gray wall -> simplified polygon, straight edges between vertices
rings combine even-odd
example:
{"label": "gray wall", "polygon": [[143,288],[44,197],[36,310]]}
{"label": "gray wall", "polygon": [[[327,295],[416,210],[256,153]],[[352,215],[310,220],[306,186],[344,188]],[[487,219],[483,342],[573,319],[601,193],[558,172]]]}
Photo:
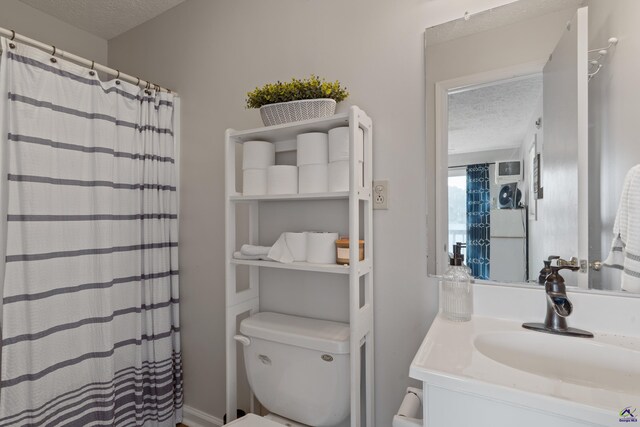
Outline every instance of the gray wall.
{"label": "gray wall", "polygon": [[106,40],[70,25],[58,19],[31,7],[17,0],[3,0],[0,6],[0,26],[17,32],[45,43],[53,45],[60,49],[76,54],[103,64],[107,63],[107,52],[108,44]]}
{"label": "gray wall", "polygon": [[[374,121],[374,177],[390,180],[390,210],[374,213],[375,238],[376,420],[379,426],[388,425],[402,398],[410,363],[436,311],[436,288],[427,282],[427,219],[426,182],[432,182],[433,140],[425,147],[425,104],[423,31],[427,27],[511,0],[410,0],[399,3],[389,0],[326,0],[320,3],[307,0],[246,0],[226,1],[190,0],[109,42],[109,65],[145,77],[178,91],[182,97],[181,256],[181,308],[185,370],[185,395],[187,405],[220,417],[224,411],[224,279],[223,137],[226,127],[240,129],[261,126],[258,112],[243,108],[246,91],[270,81],[314,73],[346,84],[352,96],[338,108],[342,112],[352,103],[364,108]],[[280,298],[271,293],[263,303],[273,306],[297,301],[280,288]]]}
{"label": "gray wall", "polygon": [[[633,0],[589,0],[589,48],[605,47],[610,36],[619,37],[619,43],[602,62],[605,66],[589,84],[589,131],[590,149],[589,156],[590,178],[590,207],[589,211],[591,260],[604,259],[608,256],[613,235],[612,230],[626,173],[633,166],[640,163],[640,150],[638,146],[638,112],[640,108],[640,80],[637,73],[640,68],[640,28],[637,23],[640,12],[640,2]],[[619,290],[620,272],[613,269],[605,269],[600,273],[590,272],[591,288]]]}

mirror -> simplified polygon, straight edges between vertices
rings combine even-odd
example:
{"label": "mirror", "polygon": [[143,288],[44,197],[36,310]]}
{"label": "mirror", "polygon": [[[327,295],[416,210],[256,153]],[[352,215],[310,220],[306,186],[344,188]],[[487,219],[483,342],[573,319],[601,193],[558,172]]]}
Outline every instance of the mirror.
{"label": "mirror", "polygon": [[635,0],[523,0],[426,29],[427,139],[436,145],[437,269],[440,274],[448,264],[448,254],[456,242],[464,243],[466,260],[476,280],[516,283],[536,283],[545,258],[554,254],[583,267],[580,272],[563,274],[568,284],[587,289],[620,291],[621,270],[598,266],[608,256],[613,238],[613,227],[627,170],[640,163],[640,151],[637,147],[638,132],[634,126],[640,106],[639,58],[640,28],[635,21],[640,15],[640,3]]}

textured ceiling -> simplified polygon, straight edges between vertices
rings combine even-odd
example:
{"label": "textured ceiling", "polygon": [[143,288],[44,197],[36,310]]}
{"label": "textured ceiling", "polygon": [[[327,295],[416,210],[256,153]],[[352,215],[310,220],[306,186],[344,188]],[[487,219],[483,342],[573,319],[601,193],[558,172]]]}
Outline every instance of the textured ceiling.
{"label": "textured ceiling", "polygon": [[426,29],[426,45],[433,45],[488,30],[512,24],[554,12],[570,8],[578,8],[585,0],[520,0],[512,3],[472,15],[467,20],[462,18]]}
{"label": "textured ceiling", "polygon": [[29,5],[74,26],[107,40],[113,38],[179,4],[186,0],[19,0]]}
{"label": "textured ceiling", "polygon": [[524,139],[527,129],[535,119],[534,115],[542,94],[542,74],[517,79],[505,81],[453,93],[449,95],[449,153],[453,154],[519,147]]}

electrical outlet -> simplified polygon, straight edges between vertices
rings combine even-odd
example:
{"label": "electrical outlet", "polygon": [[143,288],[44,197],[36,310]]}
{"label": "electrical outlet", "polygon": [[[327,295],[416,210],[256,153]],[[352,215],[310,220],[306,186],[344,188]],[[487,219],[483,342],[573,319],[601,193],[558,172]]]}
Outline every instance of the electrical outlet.
{"label": "electrical outlet", "polygon": [[373,181],[373,195],[372,193],[373,201],[373,209],[388,209],[389,191],[388,184],[388,180],[383,180],[379,181]]}

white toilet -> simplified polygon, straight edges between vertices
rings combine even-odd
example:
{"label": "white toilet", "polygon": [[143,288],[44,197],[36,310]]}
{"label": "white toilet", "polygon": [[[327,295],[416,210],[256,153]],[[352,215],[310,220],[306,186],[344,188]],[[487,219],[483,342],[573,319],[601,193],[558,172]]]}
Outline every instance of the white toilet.
{"label": "white toilet", "polygon": [[264,418],[251,414],[232,423],[233,427],[302,426],[327,427],[339,424],[350,415],[349,328],[348,324],[267,312],[262,312],[243,320],[240,326],[241,335],[234,337],[244,345],[244,357],[248,380],[253,392],[262,405],[272,413]]}

